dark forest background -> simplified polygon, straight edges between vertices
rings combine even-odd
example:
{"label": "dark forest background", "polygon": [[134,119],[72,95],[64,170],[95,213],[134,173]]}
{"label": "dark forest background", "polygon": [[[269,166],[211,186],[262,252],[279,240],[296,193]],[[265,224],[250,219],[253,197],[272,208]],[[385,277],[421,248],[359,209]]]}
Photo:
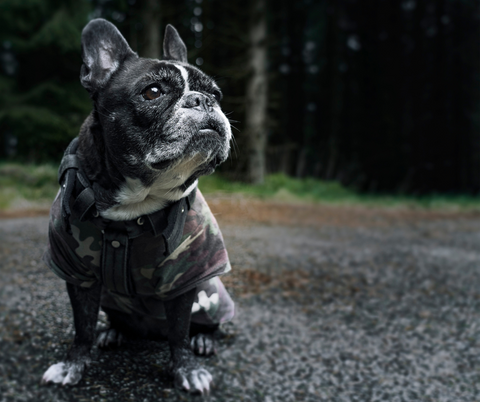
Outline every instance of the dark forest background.
{"label": "dark forest background", "polygon": [[189,50],[189,61],[216,78],[225,95],[222,106],[234,123],[237,144],[230,160],[220,169],[227,177],[259,183],[267,173],[282,172],[292,176],[336,180],[362,191],[398,192],[420,194],[433,192],[477,194],[480,190],[480,0],[474,0],[276,0],[89,0],[0,0],[0,158],[35,162],[59,160],[68,142],[74,137],[91,107],[89,96],[79,82],[81,29],[91,18],[102,17],[115,23],[135,51],[146,57],[160,57],[164,27],[169,22],[178,29]]}

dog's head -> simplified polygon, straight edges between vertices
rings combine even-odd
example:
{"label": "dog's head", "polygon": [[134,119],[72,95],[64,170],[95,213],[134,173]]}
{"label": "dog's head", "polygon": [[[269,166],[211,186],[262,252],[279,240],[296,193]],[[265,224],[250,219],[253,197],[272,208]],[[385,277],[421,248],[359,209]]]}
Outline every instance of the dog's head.
{"label": "dog's head", "polygon": [[222,94],[214,80],[192,65],[188,64],[186,47],[175,28],[167,26],[164,41],[164,60],[142,58],[133,52],[124,38],[114,25],[103,19],[95,19],[84,28],[82,35],[82,56],[81,83],[90,93],[94,101],[96,117],[101,128],[106,157],[125,178],[139,182],[144,186],[151,186],[160,181],[165,188],[185,188],[201,175],[212,173],[217,165],[225,161],[229,153],[231,134],[230,125],[219,104]]}

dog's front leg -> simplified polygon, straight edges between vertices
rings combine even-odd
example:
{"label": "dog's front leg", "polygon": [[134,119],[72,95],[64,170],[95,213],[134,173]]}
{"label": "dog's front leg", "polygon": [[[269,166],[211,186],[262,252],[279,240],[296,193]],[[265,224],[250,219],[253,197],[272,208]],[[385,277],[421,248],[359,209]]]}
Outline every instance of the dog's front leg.
{"label": "dog's front leg", "polygon": [[84,288],[67,283],[67,289],[71,303],[74,317],[75,331],[76,331],[74,341],[70,348],[64,361],[52,365],[44,374],[42,380],[43,383],[53,382],[65,385],[75,385],[81,380],[85,367],[89,364],[91,359],[90,354],[94,339],[96,324],[99,310],[101,290],[101,285],[95,285],[90,288]]}
{"label": "dog's front leg", "polygon": [[190,319],[191,311],[196,292],[195,288],[188,292],[170,301],[164,303],[168,324],[168,337],[171,353],[171,368],[175,383],[177,387],[189,392],[194,393],[207,394],[210,389],[210,384],[212,381],[212,376],[207,370],[199,365],[190,347],[189,335]]}

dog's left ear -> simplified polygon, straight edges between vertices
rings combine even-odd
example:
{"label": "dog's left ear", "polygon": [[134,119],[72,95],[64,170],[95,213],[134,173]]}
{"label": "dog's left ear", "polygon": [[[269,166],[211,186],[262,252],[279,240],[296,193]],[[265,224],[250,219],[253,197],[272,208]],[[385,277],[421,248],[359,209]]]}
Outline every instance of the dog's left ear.
{"label": "dog's left ear", "polygon": [[83,64],[81,70],[80,79],[82,84],[90,93],[94,93],[105,85],[113,74],[120,66],[125,59],[130,56],[139,57],[131,49],[125,39],[116,27],[111,23],[103,19],[94,19],[87,24],[82,32],[82,54]]}
{"label": "dog's left ear", "polygon": [[164,48],[164,58],[167,60],[174,60],[183,62],[187,63],[187,49],[185,44],[181,38],[177,31],[172,25],[168,24],[165,31],[164,42],[163,46]]}

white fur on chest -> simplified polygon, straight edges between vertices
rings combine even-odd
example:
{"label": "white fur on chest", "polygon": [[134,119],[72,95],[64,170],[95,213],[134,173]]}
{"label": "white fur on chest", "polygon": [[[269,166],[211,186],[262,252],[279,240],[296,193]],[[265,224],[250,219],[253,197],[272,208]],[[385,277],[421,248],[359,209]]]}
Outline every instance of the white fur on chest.
{"label": "white fur on chest", "polygon": [[100,213],[104,218],[114,220],[129,220],[134,219],[140,216],[154,212],[163,208],[169,203],[180,199],[188,195],[195,187],[198,183],[198,179],[184,191],[178,188],[191,176],[197,167],[205,161],[205,158],[197,154],[193,158],[183,161],[170,170],[160,175],[157,179],[151,186],[147,187],[143,185],[140,179],[125,178],[126,180],[115,197],[118,204]]}

